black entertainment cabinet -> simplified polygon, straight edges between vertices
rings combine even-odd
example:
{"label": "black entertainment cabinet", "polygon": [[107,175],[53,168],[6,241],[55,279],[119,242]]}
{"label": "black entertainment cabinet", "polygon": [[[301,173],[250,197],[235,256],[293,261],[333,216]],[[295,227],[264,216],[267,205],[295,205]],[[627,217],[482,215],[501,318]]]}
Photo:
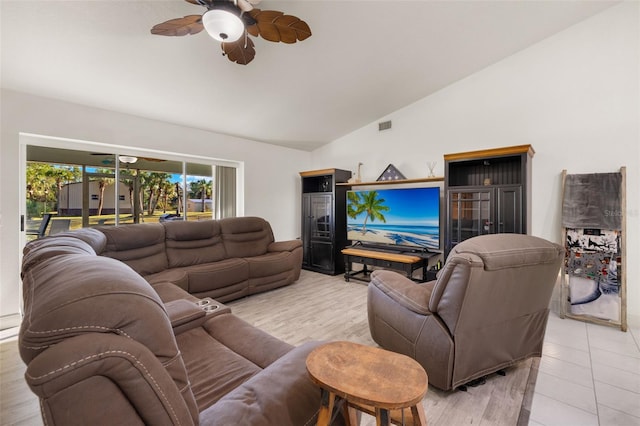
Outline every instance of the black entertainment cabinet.
{"label": "black entertainment cabinet", "polygon": [[445,235],[445,258],[453,247],[462,241],[478,235],[502,233],[512,233],[529,234],[531,227],[531,168],[534,151],[530,144],[445,155],[445,216],[446,220]]}
{"label": "black entertainment cabinet", "polygon": [[343,256],[339,252],[348,244],[346,226],[346,193],[350,186],[338,184],[347,182],[351,175],[350,171],[338,169],[325,169],[300,172],[302,187],[302,214],[301,221],[302,227],[303,257],[302,268],[326,274],[335,275],[344,272]]}

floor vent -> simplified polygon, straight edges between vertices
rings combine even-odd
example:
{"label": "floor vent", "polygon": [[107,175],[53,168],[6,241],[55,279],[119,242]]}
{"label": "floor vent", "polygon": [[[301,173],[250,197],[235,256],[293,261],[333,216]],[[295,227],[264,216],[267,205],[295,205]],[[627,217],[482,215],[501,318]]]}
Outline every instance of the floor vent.
{"label": "floor vent", "polygon": [[380,131],[391,129],[392,125],[392,123],[390,119],[389,121],[381,122],[378,123],[379,128],[379,132]]}

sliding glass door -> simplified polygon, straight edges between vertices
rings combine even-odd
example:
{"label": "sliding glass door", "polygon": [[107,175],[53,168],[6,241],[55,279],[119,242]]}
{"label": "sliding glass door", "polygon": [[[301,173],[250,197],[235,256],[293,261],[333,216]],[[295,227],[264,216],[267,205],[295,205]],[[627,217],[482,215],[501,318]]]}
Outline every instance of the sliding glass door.
{"label": "sliding glass door", "polygon": [[[25,195],[26,205],[23,226],[28,239],[38,238],[61,230],[85,227],[180,220],[198,220],[225,217],[236,214],[236,168],[195,161],[187,161],[151,156],[145,157],[127,152],[90,151],[34,145],[26,145],[26,180]],[[214,176],[220,176],[221,184],[217,184]]]}

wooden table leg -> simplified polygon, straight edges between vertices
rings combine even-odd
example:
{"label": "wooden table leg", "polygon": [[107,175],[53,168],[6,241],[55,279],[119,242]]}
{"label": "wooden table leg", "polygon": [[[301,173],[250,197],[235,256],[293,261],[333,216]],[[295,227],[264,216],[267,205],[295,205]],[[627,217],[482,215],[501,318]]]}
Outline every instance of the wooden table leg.
{"label": "wooden table leg", "polygon": [[335,394],[324,389],[321,389],[321,406],[318,415],[317,426],[329,426],[331,420],[335,399]]}
{"label": "wooden table leg", "polygon": [[376,407],[375,409],[376,415],[376,426],[389,426],[391,425],[390,420],[390,414],[389,410]]}
{"label": "wooden table leg", "polygon": [[345,422],[345,426],[359,426],[360,422],[360,416],[358,410],[347,402],[345,401],[343,408],[343,415]]}
{"label": "wooden table leg", "polygon": [[412,416],[413,426],[427,426],[427,423],[424,409],[422,401],[421,401],[411,408],[411,412]]}

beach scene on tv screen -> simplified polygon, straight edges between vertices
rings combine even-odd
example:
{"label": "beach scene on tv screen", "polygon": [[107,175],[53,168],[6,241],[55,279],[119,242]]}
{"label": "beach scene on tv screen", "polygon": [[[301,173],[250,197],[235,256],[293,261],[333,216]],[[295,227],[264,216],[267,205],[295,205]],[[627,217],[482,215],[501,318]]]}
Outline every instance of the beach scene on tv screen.
{"label": "beach scene on tv screen", "polygon": [[354,242],[381,244],[402,245],[434,249],[439,249],[439,209],[440,201],[439,188],[410,188],[406,189],[388,189],[368,191],[347,191],[347,238]]}

